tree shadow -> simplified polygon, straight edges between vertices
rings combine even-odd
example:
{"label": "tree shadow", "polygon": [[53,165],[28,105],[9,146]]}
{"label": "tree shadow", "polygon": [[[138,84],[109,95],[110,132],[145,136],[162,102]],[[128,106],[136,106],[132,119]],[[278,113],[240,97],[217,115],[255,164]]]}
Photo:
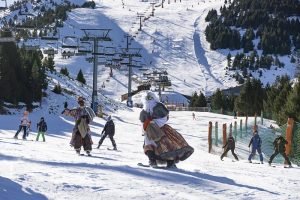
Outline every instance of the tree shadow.
{"label": "tree shadow", "polygon": [[233,180],[229,178],[221,176],[215,176],[210,174],[202,173],[195,171],[187,171],[180,169],[170,169],[172,170],[145,168],[128,166],[128,165],[111,166],[100,163],[101,164],[79,163],[70,163],[62,162],[46,161],[42,161],[34,160],[26,158],[21,158],[0,154],[0,159],[5,160],[21,160],[25,162],[35,163],[45,165],[68,168],[73,167],[78,168],[90,168],[100,170],[114,171],[119,173],[128,174],[134,176],[138,178],[151,179],[161,182],[168,182],[174,184],[185,185],[189,185],[195,187],[205,187],[214,188],[217,186],[214,184],[221,184],[240,188],[244,188],[250,190],[262,192],[266,192],[273,195],[279,195],[279,193],[270,191],[263,188],[253,186],[244,184],[237,183]]}
{"label": "tree shadow", "polygon": [[22,185],[19,184],[7,178],[3,177],[0,176],[0,199],[11,200],[33,200],[31,199],[38,200],[44,200],[48,199],[47,197],[42,194],[35,192],[32,189],[28,188],[22,188]]}

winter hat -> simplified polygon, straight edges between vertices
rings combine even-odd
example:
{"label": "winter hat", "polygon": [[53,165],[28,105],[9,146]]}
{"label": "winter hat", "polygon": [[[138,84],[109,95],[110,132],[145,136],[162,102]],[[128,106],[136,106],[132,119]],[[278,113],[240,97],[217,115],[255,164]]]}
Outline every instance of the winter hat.
{"label": "winter hat", "polygon": [[110,121],[111,120],[111,116],[108,116],[107,119],[107,121]]}

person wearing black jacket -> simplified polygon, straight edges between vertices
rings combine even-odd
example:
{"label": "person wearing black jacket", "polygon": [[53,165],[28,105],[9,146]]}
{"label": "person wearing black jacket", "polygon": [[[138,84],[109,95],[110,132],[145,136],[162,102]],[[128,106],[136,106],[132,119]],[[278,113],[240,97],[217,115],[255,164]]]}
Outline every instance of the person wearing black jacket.
{"label": "person wearing black jacket", "polygon": [[45,141],[45,137],[44,135],[47,130],[47,124],[44,120],[44,116],[43,118],[42,116],[39,123],[37,123],[38,134],[36,140],[37,141],[39,140],[39,136],[42,135],[43,141],[44,143]]}
{"label": "person wearing black jacket", "polygon": [[274,147],[274,152],[271,156],[269,161],[268,162],[270,166],[272,162],[275,157],[280,153],[284,158],[286,163],[288,163],[289,167],[291,167],[291,163],[285,152],[286,148],[285,150],[285,145],[289,143],[281,136],[280,136],[276,138],[273,143]]}
{"label": "person wearing black jacket", "polygon": [[111,116],[109,116],[101,134],[101,140],[100,138],[98,146],[97,148],[99,149],[103,142],[106,137],[109,136],[110,139],[114,148],[113,149],[113,150],[117,150],[116,142],[115,141],[113,137],[114,137],[115,131],[115,126],[113,120],[112,121]]}
{"label": "person wearing black jacket", "polygon": [[225,155],[226,155],[229,150],[231,150],[232,155],[234,156],[237,161],[239,160],[237,156],[234,151],[235,149],[235,141],[231,134],[230,134],[228,139],[227,140],[226,144],[221,148],[225,148],[224,152],[221,156],[221,161]]}

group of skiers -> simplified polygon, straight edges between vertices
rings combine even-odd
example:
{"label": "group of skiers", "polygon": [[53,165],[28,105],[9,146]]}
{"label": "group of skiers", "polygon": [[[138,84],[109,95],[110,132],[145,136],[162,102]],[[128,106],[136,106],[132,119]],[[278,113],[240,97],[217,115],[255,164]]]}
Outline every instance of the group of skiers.
{"label": "group of skiers", "polygon": [[[159,164],[166,164],[166,167],[171,168],[176,167],[176,163],[187,159],[194,151],[194,150],[177,131],[167,124],[169,117],[169,111],[164,104],[159,101],[157,96],[153,92],[149,91],[142,97],[143,107],[139,118],[142,124],[142,127],[144,139],[143,149],[145,154],[149,160],[149,165],[155,168],[159,162]],[[80,153],[82,145],[87,155],[91,157],[92,146],[93,142],[91,136],[89,124],[93,121],[95,114],[91,108],[86,106],[83,97],[79,97],[77,100],[79,106],[73,109],[64,108],[66,109],[61,113],[75,118],[75,124],[73,128],[70,144],[75,150],[78,155],[82,155]],[[107,121],[103,129],[97,148],[99,149],[106,137],[109,136],[110,139],[113,146],[113,150],[117,150],[117,146],[114,139],[115,131],[115,126],[111,116],[107,116]],[[291,163],[285,152],[285,146],[287,142],[282,136],[278,136],[273,143],[274,147],[274,152],[267,163],[271,164],[276,155],[280,154],[284,157],[287,164],[291,167]],[[263,165],[263,156],[261,150],[262,141],[256,129],[255,130],[249,144],[249,148],[252,144],[252,151],[247,160],[251,163],[257,151],[261,162]],[[17,138],[20,131],[23,129],[24,132],[23,137],[25,141],[31,123],[28,116],[28,111],[25,111],[18,130],[13,138]],[[239,161],[238,157],[235,153],[235,138],[230,134],[225,145],[223,146],[224,150],[220,160],[230,151],[236,160]],[[40,134],[43,138],[44,143],[45,141],[45,136],[44,135],[47,130],[47,124],[42,116],[37,124],[38,133],[36,139],[38,141]],[[195,117],[193,112],[193,118]]]}
{"label": "group of skiers", "polygon": [[[284,158],[289,167],[291,167],[291,163],[285,152],[286,150],[285,145],[289,143],[280,135],[273,141],[274,151],[269,160],[268,163],[270,165],[275,157],[279,154],[281,154]],[[255,156],[256,152],[259,154],[260,163],[263,164],[263,157],[261,149],[262,141],[259,135],[257,130],[253,130],[253,135],[249,143],[248,147],[252,146],[251,152],[248,158],[249,163],[252,163],[252,158]],[[237,161],[239,160],[237,156],[234,151],[235,149],[235,141],[232,135],[233,134],[230,134],[225,145],[223,146],[224,150],[224,151],[220,158],[223,160],[223,157],[228,153],[226,152],[231,151],[232,154]]]}
{"label": "group of skiers", "polygon": [[[23,128],[23,140],[26,140],[27,136],[28,137],[31,126],[31,122],[29,119],[29,112],[27,111],[25,111],[22,118],[21,117],[20,124],[18,130],[13,138],[18,139],[18,135],[21,131]],[[38,133],[36,139],[36,141],[38,141],[40,136],[41,135],[43,139],[43,142],[45,142],[45,133],[47,130],[47,124],[44,119],[44,117],[41,117],[39,122],[37,123],[37,127]]]}

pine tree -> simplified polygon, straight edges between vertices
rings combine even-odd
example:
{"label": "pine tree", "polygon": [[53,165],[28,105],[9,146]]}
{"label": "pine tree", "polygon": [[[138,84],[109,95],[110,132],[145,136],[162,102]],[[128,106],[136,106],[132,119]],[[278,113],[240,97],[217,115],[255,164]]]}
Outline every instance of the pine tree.
{"label": "pine tree", "polygon": [[263,104],[264,112],[274,120],[275,120],[280,123],[287,120],[285,116],[282,117],[282,110],[284,109],[287,97],[288,97],[291,90],[291,86],[290,79],[286,74],[286,76],[278,77],[275,82],[266,92],[266,96],[265,100]]}
{"label": "pine tree", "polygon": [[218,88],[214,94],[212,96],[211,105],[212,109],[216,110],[223,109],[223,92]]}
{"label": "pine tree", "polygon": [[62,90],[62,89],[59,83],[55,85],[53,90],[52,91],[57,94],[61,94]]}
{"label": "pine tree", "polygon": [[231,61],[231,56],[230,51],[227,56],[227,65],[229,69],[231,68],[231,64],[232,60]]}
{"label": "pine tree", "polygon": [[235,102],[235,110],[237,110],[240,112],[245,114],[246,115],[250,115],[254,114],[251,110],[252,105],[253,101],[252,103],[253,98],[251,96],[251,82],[249,78],[248,78],[246,82],[243,86],[240,92],[240,94],[237,98]]}
{"label": "pine tree", "polygon": [[46,57],[43,62],[43,66],[47,69],[51,70],[49,71],[51,72],[55,71],[55,64],[53,58],[48,58]]}
{"label": "pine tree", "polygon": [[197,92],[194,92],[190,101],[189,107],[190,106],[191,107],[195,107],[196,102],[198,98],[198,96]]}
{"label": "pine tree", "polygon": [[69,75],[68,69],[66,67],[62,67],[64,68],[61,68],[60,73],[68,77]]}
{"label": "pine tree", "polygon": [[84,84],[86,83],[86,81],[83,74],[81,69],[80,69],[77,76],[76,80]]}
{"label": "pine tree", "polygon": [[198,100],[197,98],[195,105],[196,103],[196,107],[206,107],[207,106],[207,102],[205,97],[203,93],[201,91],[198,97]]}
{"label": "pine tree", "polygon": [[297,84],[296,82],[293,88],[287,97],[284,107],[279,114],[278,120],[279,124],[281,124],[285,123],[288,117],[291,117],[295,119],[293,120],[300,121],[300,82],[300,75],[298,78]]}

